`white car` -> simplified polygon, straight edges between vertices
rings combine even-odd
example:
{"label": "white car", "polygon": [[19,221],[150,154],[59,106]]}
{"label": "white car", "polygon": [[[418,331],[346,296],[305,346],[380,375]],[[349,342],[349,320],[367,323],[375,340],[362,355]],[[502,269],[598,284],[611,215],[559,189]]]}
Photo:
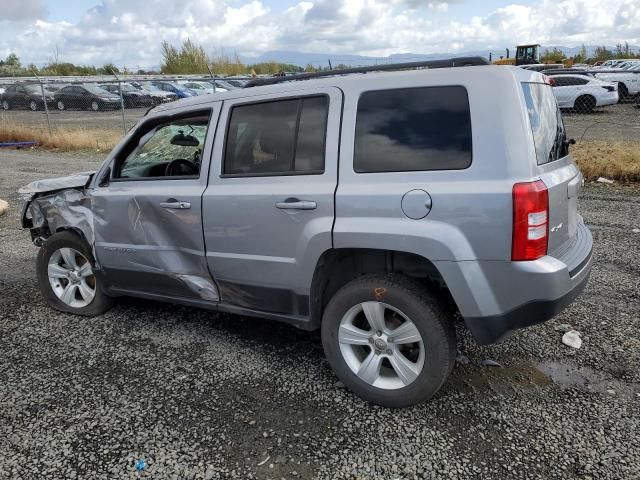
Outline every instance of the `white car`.
{"label": "white car", "polygon": [[208,82],[202,81],[180,81],[176,82],[183,86],[192,90],[198,95],[218,93],[226,92],[227,90],[222,88],[216,87],[215,92],[212,84]]}
{"label": "white car", "polygon": [[617,83],[619,94],[622,98],[634,95],[638,95],[640,92],[640,62],[634,62],[636,63],[619,72],[611,73],[597,73],[596,78],[606,81]]}
{"label": "white car", "polygon": [[586,75],[574,74],[568,74],[566,75],[553,75],[550,79],[556,99],[560,108],[570,108],[582,113],[587,113],[592,111],[594,107],[616,104],[618,101],[618,89],[616,84],[603,81]]}

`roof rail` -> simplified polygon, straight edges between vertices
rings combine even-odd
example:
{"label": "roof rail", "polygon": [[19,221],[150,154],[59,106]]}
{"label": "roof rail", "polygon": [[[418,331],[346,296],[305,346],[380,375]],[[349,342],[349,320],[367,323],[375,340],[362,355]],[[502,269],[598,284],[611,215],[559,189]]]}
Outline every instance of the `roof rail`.
{"label": "roof rail", "polygon": [[428,68],[428,69],[484,65],[490,65],[490,63],[486,58],[478,56],[473,56],[469,57],[461,57],[437,60],[414,62],[373,65],[369,66],[304,73],[286,76],[280,76],[250,80],[243,88],[276,84],[284,82],[311,79],[339,75],[374,72],[403,70],[407,69]]}

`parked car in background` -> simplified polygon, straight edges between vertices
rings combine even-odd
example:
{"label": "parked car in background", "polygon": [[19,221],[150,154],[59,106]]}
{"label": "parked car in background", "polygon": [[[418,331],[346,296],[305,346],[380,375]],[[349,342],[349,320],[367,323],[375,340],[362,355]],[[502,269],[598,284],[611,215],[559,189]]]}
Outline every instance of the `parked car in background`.
{"label": "parked car in background", "polygon": [[26,83],[12,85],[5,87],[5,91],[0,95],[0,102],[4,110],[15,109],[13,108],[23,109],[27,108],[33,111],[44,109],[46,100],[47,106],[51,106],[55,105],[53,94],[45,89],[44,92],[45,97],[43,99],[43,88],[38,84],[30,84]]}
{"label": "parked car in background", "polygon": [[166,81],[151,81],[151,83],[160,89],[164,91],[174,93],[178,99],[187,98],[197,96],[197,93],[190,89],[184,86],[178,84],[174,82]]}
{"label": "parked car in background", "polygon": [[242,88],[252,79],[250,78],[226,78],[225,81],[234,86],[237,88]]}
{"label": "parked car in background", "polygon": [[149,93],[137,89],[130,84],[126,83],[121,83],[121,84],[101,84],[101,87],[110,92],[116,95],[120,96],[120,85],[122,90],[122,97],[125,107],[131,108],[138,107],[148,107],[154,105],[153,99]]}
{"label": "parked car in background", "polygon": [[519,68],[522,68],[528,70],[537,71],[539,72],[543,70],[549,70],[559,68],[565,68],[563,64],[530,64],[526,65],[523,65]]}
{"label": "parked car in background", "polygon": [[562,68],[547,70],[543,70],[539,72],[547,76],[552,76],[572,74],[578,74],[593,77],[595,75],[588,70],[580,68],[571,68]]}
{"label": "parked car in background", "polygon": [[619,99],[617,86],[613,83],[603,81],[589,76],[577,74],[566,74],[554,76],[549,79],[560,108],[569,108],[574,110],[579,113],[589,113],[596,107],[616,104]]}
{"label": "parked car in background", "polygon": [[640,63],[636,63],[632,64],[626,69],[616,72],[597,73],[596,78],[606,81],[615,82],[618,86],[618,91],[621,99],[627,99],[628,97],[640,94]]}
{"label": "parked car in background", "polygon": [[130,83],[134,88],[147,93],[151,96],[154,105],[158,105],[169,102],[174,101],[178,98],[176,94],[172,92],[165,91],[152,84],[151,82],[140,82],[134,81]]}
{"label": "parked car in background", "polygon": [[216,92],[221,91],[223,89],[227,91],[235,89],[240,87],[235,86],[229,82],[225,80],[215,79],[210,81],[211,84],[215,84],[216,90]]}
{"label": "parked car in background", "polygon": [[54,99],[58,110],[75,109],[89,109],[94,111],[110,109],[120,108],[120,96],[109,92],[95,84],[83,84],[81,85],[69,85],[54,93]]}
{"label": "parked car in background", "polygon": [[175,83],[181,86],[189,89],[193,91],[197,95],[203,95],[210,94],[214,93],[213,85],[207,82],[188,80],[182,80]]}

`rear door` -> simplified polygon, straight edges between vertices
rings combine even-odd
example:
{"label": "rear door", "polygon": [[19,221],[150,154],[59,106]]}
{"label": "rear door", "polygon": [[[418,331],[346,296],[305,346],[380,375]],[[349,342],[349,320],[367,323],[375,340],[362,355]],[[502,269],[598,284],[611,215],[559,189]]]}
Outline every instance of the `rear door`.
{"label": "rear door", "polygon": [[218,284],[223,302],[255,310],[303,316],[308,315],[310,285],[317,260],[324,251],[332,247],[332,227],[334,219],[334,197],[337,181],[337,163],[342,92],[335,88],[313,88],[296,95],[261,95],[224,102],[215,143],[209,185],[203,196],[203,220],[208,264]]}
{"label": "rear door", "polygon": [[549,255],[560,257],[570,246],[575,237],[578,219],[577,206],[578,195],[582,186],[582,175],[570,156],[568,155],[565,129],[560,112],[550,86],[542,83],[523,83],[522,85],[534,139],[536,154],[537,169],[541,179],[547,187],[549,198],[549,244],[548,249]]}

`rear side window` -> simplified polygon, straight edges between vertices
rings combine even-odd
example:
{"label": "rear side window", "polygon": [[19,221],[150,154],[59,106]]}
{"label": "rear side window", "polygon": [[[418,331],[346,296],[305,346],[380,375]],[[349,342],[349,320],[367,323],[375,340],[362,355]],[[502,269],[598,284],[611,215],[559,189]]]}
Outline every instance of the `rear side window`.
{"label": "rear side window", "polygon": [[228,175],[277,175],[322,173],[324,169],[325,140],[328,108],[328,96],[317,96],[237,106],[232,108],[226,140],[223,174]]}
{"label": "rear side window", "polygon": [[536,153],[537,164],[542,165],[563,157],[567,155],[566,135],[560,111],[557,105],[555,97],[551,87],[541,83],[522,83],[527,111],[531,126]]}
{"label": "rear side window", "polygon": [[360,173],[465,169],[471,164],[472,150],[472,135],[468,96],[465,88],[461,86],[443,86],[371,91],[361,94],[358,104],[355,139],[354,170]]}

